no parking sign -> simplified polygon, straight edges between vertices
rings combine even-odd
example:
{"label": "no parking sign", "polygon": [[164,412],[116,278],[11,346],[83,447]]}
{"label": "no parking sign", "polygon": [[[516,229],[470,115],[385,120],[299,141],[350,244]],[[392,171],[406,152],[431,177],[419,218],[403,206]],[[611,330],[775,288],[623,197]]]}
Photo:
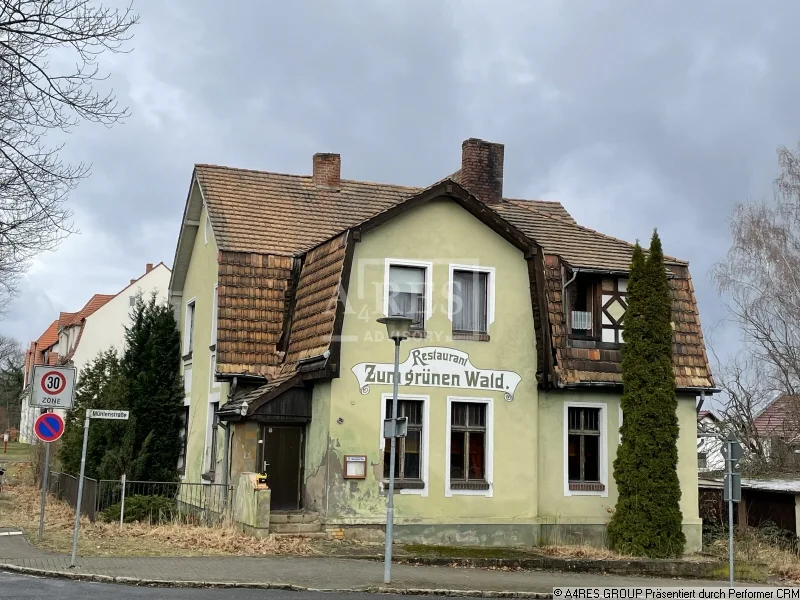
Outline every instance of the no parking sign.
{"label": "no parking sign", "polygon": [[53,442],[57,440],[63,435],[65,427],[64,421],[58,414],[52,413],[44,413],[37,418],[34,425],[34,431],[37,437],[44,442]]}

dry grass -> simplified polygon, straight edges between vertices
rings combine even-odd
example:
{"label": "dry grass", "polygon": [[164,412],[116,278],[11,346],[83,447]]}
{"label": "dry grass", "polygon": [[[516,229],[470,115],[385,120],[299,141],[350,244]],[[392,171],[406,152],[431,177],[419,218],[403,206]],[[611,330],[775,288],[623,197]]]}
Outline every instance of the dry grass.
{"label": "dry grass", "polygon": [[[94,522],[82,517],[78,552],[84,556],[200,556],[229,555],[250,556],[284,554],[297,555],[315,554],[315,550],[305,539],[286,537],[253,538],[240,532],[232,526],[223,525],[214,527],[168,524],[153,526],[139,523],[127,524],[121,529],[118,524]],[[0,524],[22,528],[34,538],[38,529],[40,498],[40,490],[33,485],[33,468],[29,465],[17,465],[9,471],[6,485],[0,495]],[[47,501],[45,535],[39,547],[58,552],[68,552],[71,548],[74,511],[65,503],[50,496]]]}
{"label": "dry grass", "polygon": [[[800,582],[800,558],[793,551],[781,547],[768,537],[763,535],[756,528],[749,528],[743,533],[737,534],[734,546],[734,558],[737,563],[754,563],[766,565],[770,574],[796,582]],[[707,548],[708,552],[721,560],[728,560],[728,539],[716,539]]]}
{"label": "dry grass", "polygon": [[544,545],[546,546],[537,547],[536,551],[544,555],[560,558],[578,558],[600,560],[622,560],[632,558],[629,556],[618,554],[607,548],[600,548],[587,545]]}

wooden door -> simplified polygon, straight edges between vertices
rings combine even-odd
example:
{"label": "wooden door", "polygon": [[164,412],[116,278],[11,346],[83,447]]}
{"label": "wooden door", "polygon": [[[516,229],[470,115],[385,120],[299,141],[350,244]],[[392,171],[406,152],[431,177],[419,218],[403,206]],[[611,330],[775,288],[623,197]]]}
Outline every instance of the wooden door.
{"label": "wooden door", "polygon": [[267,473],[268,477],[267,481],[271,492],[271,510],[296,510],[300,508],[301,486],[301,475],[303,432],[303,426],[271,425],[263,424],[261,428],[261,453],[260,466],[262,471]]}

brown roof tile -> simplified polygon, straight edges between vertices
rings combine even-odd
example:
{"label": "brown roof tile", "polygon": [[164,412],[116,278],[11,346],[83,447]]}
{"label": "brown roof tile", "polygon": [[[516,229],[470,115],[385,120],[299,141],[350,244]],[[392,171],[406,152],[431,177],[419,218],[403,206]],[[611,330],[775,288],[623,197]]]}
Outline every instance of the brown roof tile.
{"label": "brown roof tile", "polygon": [[783,394],[768,405],[754,420],[753,424],[759,436],[764,437],[776,436],[785,437],[793,437],[800,433],[800,397],[793,395]]}

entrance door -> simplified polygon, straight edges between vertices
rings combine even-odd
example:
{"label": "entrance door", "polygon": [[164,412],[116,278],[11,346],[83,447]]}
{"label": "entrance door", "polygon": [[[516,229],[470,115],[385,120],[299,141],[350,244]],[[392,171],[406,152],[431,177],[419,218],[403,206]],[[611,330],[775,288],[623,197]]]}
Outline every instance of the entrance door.
{"label": "entrance door", "polygon": [[271,510],[296,510],[300,508],[302,444],[303,438],[303,426],[269,425],[261,425],[261,453],[260,466],[262,471],[267,473],[268,477],[267,482],[271,492]]}

